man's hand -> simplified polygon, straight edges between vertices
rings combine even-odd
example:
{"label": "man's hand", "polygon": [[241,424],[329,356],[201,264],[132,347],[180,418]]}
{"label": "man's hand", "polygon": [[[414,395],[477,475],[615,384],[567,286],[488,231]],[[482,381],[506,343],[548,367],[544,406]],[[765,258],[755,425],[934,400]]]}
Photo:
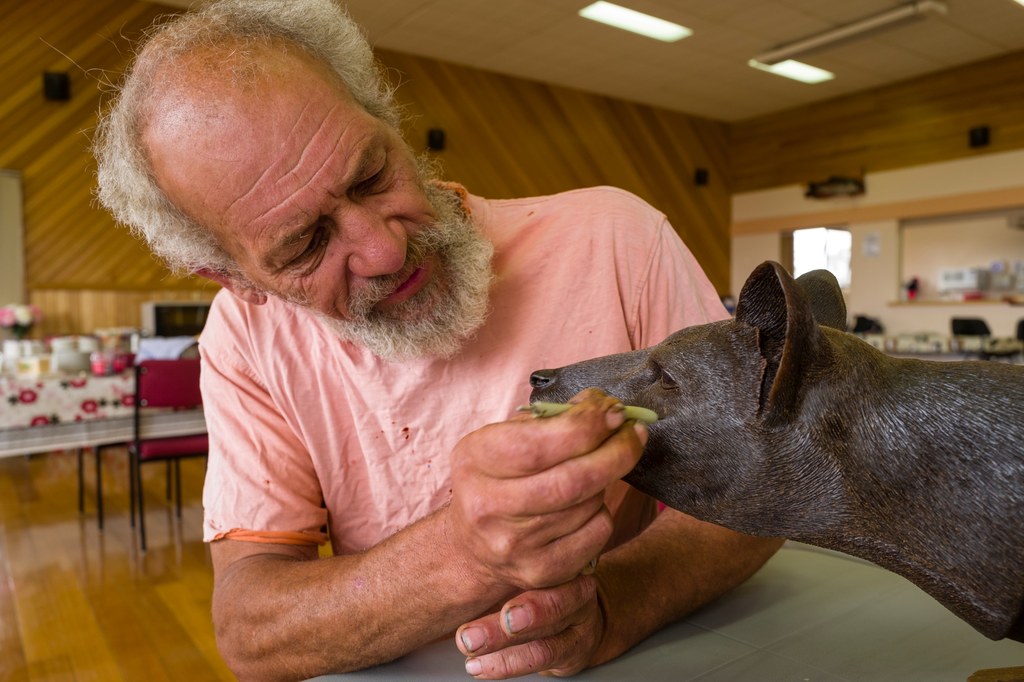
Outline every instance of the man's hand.
{"label": "man's hand", "polygon": [[453,543],[463,548],[473,565],[469,570],[486,582],[512,590],[530,590],[558,585],[574,578],[589,561],[598,555],[613,531],[613,522],[604,501],[604,489],[631,470],[640,456],[646,439],[646,427],[626,423],[621,402],[592,388],[578,395],[574,408],[555,418],[539,419],[526,416],[482,428],[464,437],[452,453],[452,497],[449,512]]}
{"label": "man's hand", "polygon": [[567,583],[555,587],[525,592],[508,601],[499,613],[489,615],[463,625],[456,634],[456,643],[461,652],[468,657],[465,671],[479,679],[501,679],[538,672],[559,676],[573,675],[587,667],[600,643],[604,628],[603,616],[598,603],[596,578],[589,575],[581,575]]}

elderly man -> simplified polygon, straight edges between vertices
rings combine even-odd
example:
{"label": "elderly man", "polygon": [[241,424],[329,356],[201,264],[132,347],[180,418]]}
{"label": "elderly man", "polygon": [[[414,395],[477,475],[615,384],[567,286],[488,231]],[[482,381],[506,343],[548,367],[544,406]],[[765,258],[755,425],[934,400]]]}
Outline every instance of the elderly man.
{"label": "elderly man", "polygon": [[[378,664],[453,632],[472,676],[497,679],[541,670],[564,676],[613,658],[652,632],[729,589],[755,571],[777,547],[667,510],[655,518],[653,503],[618,481],[638,459],[646,437],[644,426],[625,421],[619,401],[591,390],[557,419],[508,418],[528,398],[530,370],[653,344],[676,328],[724,316],[714,291],[662,215],[627,193],[601,187],[534,199],[489,201],[430,178],[400,138],[394,105],[359,29],[330,0],[227,0],[176,20],[152,33],[100,127],[96,141],[101,201],[174,267],[203,275],[223,285],[202,338],[203,383],[212,448],[204,493],[205,527],[215,570],[214,619],[220,653],[242,679],[298,678]],[[317,547],[329,540],[334,556],[320,559]]]}

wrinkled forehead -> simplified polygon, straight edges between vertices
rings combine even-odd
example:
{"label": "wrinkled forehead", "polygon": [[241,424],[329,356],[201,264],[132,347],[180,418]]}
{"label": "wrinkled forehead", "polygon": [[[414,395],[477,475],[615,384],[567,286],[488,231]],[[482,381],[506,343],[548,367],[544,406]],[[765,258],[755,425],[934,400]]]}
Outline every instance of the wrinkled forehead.
{"label": "wrinkled forehead", "polygon": [[[216,231],[238,218],[230,211],[255,209],[254,193],[286,192],[286,186],[272,187],[274,180],[289,177],[289,171],[313,172],[306,165],[326,164],[332,151],[346,128],[373,129],[375,120],[358,105],[331,70],[302,53],[265,51],[233,65],[230,51],[215,50],[207,54],[192,54],[168,80],[168,86],[155,93],[142,138],[156,181],[171,202],[192,219]],[[242,68],[238,64],[250,65],[242,76],[230,75]],[[271,204],[283,198],[266,196]],[[217,63],[222,53],[226,55],[224,64]],[[246,222],[261,214],[243,216]]]}
{"label": "wrinkled forehead", "polygon": [[168,112],[187,110],[191,118],[186,121],[213,125],[229,116],[255,118],[274,101],[284,99],[304,100],[318,92],[328,92],[331,96],[350,102],[354,100],[339,76],[328,66],[294,45],[278,39],[259,42],[228,41],[222,44],[198,46],[186,52],[176,52],[164,60],[155,46],[156,54],[140,54],[140,61],[158,61],[147,68],[150,81],[148,103],[141,124],[144,130],[161,122]]}

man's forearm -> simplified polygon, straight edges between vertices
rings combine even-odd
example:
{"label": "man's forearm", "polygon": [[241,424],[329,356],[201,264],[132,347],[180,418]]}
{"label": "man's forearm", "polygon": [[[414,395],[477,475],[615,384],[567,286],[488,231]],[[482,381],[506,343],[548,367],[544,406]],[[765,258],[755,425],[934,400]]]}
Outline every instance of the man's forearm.
{"label": "man's forearm", "polygon": [[302,679],[325,673],[353,670],[388,661],[455,630],[457,626],[509,595],[500,586],[483,584],[446,537],[445,509],[406,529],[364,553],[320,560],[300,559],[298,553],[260,553],[235,561],[217,574],[213,608],[219,648],[230,668],[242,679]]}
{"label": "man's forearm", "polygon": [[755,573],[782,543],[781,539],[751,537],[700,521],[667,508],[648,529],[632,541],[603,556],[598,569],[599,591],[605,618],[605,632],[592,664],[596,665],[615,658],[646,637],[725,593]]}

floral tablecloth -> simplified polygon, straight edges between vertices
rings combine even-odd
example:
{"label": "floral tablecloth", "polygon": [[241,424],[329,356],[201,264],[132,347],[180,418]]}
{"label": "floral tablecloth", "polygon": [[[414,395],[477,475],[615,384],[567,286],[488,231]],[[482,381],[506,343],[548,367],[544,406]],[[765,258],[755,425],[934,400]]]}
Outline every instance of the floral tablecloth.
{"label": "floral tablecloth", "polygon": [[87,375],[32,378],[0,376],[0,429],[6,429],[78,422],[116,417],[131,417],[134,398],[134,373],[126,372],[118,375],[96,377]]}

